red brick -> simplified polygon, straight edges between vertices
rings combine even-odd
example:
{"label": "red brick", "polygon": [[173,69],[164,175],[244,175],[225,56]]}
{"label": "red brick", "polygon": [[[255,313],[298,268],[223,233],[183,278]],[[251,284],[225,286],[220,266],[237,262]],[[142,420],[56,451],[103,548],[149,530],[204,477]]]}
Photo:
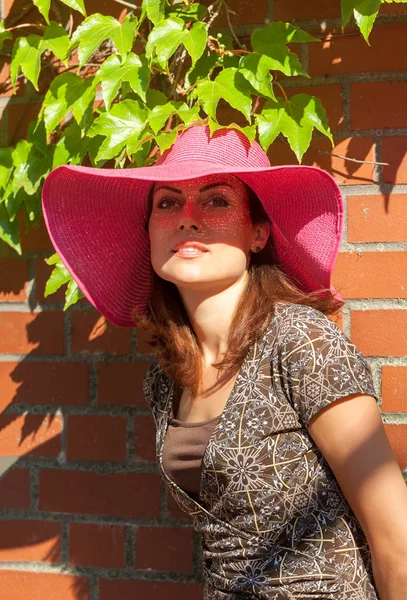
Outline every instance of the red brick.
{"label": "red brick", "polygon": [[2,600],[79,600],[89,600],[89,583],[87,578],[75,576],[40,572],[36,573],[19,570],[0,570],[0,588],[2,591]]}
{"label": "red brick", "polygon": [[[136,533],[135,539],[136,547],[136,569],[151,569],[161,571],[165,571],[189,573],[192,571],[192,549],[193,533],[192,529],[169,527],[138,527]],[[157,552],[157,548],[160,548],[160,552]]]}
{"label": "red brick", "polygon": [[[230,18],[232,25],[251,25],[256,24],[263,25],[267,17],[267,2],[264,0],[240,0],[240,2],[229,3],[228,7],[236,13],[230,13]],[[217,28],[215,29],[223,28],[228,26],[225,10],[221,5],[220,9],[220,13],[213,26]],[[203,0],[202,4],[206,6],[212,4],[211,0]]]}
{"label": "red brick", "polygon": [[147,343],[147,340],[150,340],[150,336],[149,332],[146,332],[138,328],[136,329],[137,345],[137,353],[144,355],[151,355],[153,356],[155,352],[153,348]]}
{"label": "red brick", "polygon": [[21,234],[21,245],[23,252],[30,250],[52,250],[55,252],[43,219],[41,218],[31,229],[27,230],[23,219],[20,220]]}
{"label": "red brick", "polygon": [[407,354],[407,311],[392,309],[386,310],[353,310],[351,313],[351,333],[353,342],[365,356],[403,356]]}
{"label": "red brick", "polygon": [[156,461],[156,448],[155,444],[156,440],[156,428],[154,420],[152,417],[141,416],[135,418],[134,422],[135,432],[135,453],[137,458],[140,459],[150,461]]}
{"label": "red brick", "polygon": [[407,115],[404,108],[407,103],[407,82],[401,81],[393,81],[391,82],[359,83],[355,83],[351,85],[351,128],[357,130],[390,127],[407,127]]}
{"label": "red brick", "polygon": [[304,2],[301,0],[290,0],[290,3],[285,0],[274,0],[274,20],[291,21],[298,21],[316,19],[320,19],[324,20],[330,18],[338,18],[340,15],[340,5],[334,0],[309,0],[308,2]]}
{"label": "red brick", "polygon": [[348,242],[388,242],[407,241],[407,195],[399,194],[391,194],[388,198],[383,195],[361,196],[348,197]]}
{"label": "red brick", "polygon": [[4,116],[6,117],[8,126],[8,145],[15,145],[20,140],[26,138],[28,127],[31,121],[35,120],[41,108],[41,104],[15,104],[9,103],[5,111]]}
{"label": "red brick", "polygon": [[405,70],[405,62],[404,57],[407,51],[406,24],[375,25],[369,39],[371,46],[367,45],[358,29],[353,32],[346,31],[346,35],[342,35],[340,28],[330,31],[321,45],[317,42],[309,44],[309,71],[310,76],[330,74],[329,75],[349,73]]}
{"label": "red brick", "polygon": [[341,128],[343,123],[343,104],[341,94],[342,90],[342,86],[338,84],[333,85],[305,86],[288,87],[284,87],[286,95],[290,98],[296,94],[307,94],[319,98],[327,113],[330,128],[334,131]]}
{"label": "red brick", "polygon": [[150,363],[143,362],[129,363],[104,363],[100,362],[98,366],[99,381],[98,386],[98,405],[110,405],[108,404],[146,407],[146,402],[143,394],[142,385],[145,374]]}
{"label": "red brick", "polygon": [[120,525],[106,524],[70,523],[70,564],[102,568],[125,568],[125,528]]}
{"label": "red brick", "polygon": [[104,352],[110,354],[127,354],[130,349],[130,328],[117,328],[96,311],[74,311],[71,313],[72,331],[72,341],[71,348],[73,353],[88,352]]}
{"label": "red brick", "polygon": [[336,314],[328,315],[328,318],[338,326],[343,332],[344,330],[344,316],[342,311],[341,310]]}
{"label": "red brick", "polygon": [[57,457],[61,449],[61,440],[60,436],[62,431],[63,425],[62,418],[58,415],[38,415],[30,414],[22,415],[2,414],[0,417],[0,456],[21,456],[28,455],[52,457]]}
{"label": "red brick", "polygon": [[178,583],[142,580],[114,580],[100,579],[99,588],[99,600],[130,600],[140,599],[157,600],[202,600],[203,594],[203,587],[201,584],[187,583]]}
{"label": "red brick", "polygon": [[379,12],[379,14],[391,14],[402,15],[407,14],[407,8],[406,4],[403,4],[395,3],[394,2],[389,4],[387,3],[382,3]]}
{"label": "red brick", "polygon": [[33,354],[64,354],[64,331],[63,316],[62,312],[23,313],[13,312],[2,312],[0,315],[0,353]]}
{"label": "red brick", "polygon": [[[0,56],[0,97],[10,97],[14,95],[18,96],[24,95],[24,91],[25,87],[23,79],[18,79],[16,83],[16,90],[14,94],[10,79],[10,58],[5,56]],[[6,47],[7,42],[4,43],[4,50]]]}
{"label": "red brick", "polygon": [[100,475],[94,472],[45,470],[40,473],[40,497],[39,506],[40,510],[55,512],[112,516],[143,518],[155,518],[160,516],[160,477],[154,474],[134,473],[121,473]]}
{"label": "red brick", "polygon": [[333,286],[346,298],[407,298],[407,252],[340,252],[333,273]]}
{"label": "red brick", "polygon": [[172,495],[168,490],[167,497],[167,503],[168,509],[172,517],[177,518],[175,519],[181,520],[192,523],[192,519],[189,514],[183,511],[176,502]]}
{"label": "red brick", "polygon": [[382,368],[382,410],[389,412],[407,412],[407,367],[399,366],[384,366]]}
{"label": "red brick", "polygon": [[69,416],[67,423],[68,438],[67,449],[67,459],[99,460],[116,460],[123,461],[126,457],[126,417],[101,416]]}
{"label": "red brick", "polygon": [[21,561],[50,562],[57,562],[61,561],[60,546],[61,527],[59,523],[53,522],[26,520],[9,520],[0,520],[0,561],[4,562]]}
{"label": "red brick", "polygon": [[27,273],[26,262],[23,260],[15,259],[0,259],[0,278],[1,282],[0,297],[0,301],[27,301]]}
{"label": "red brick", "polygon": [[0,508],[28,509],[30,506],[30,478],[29,469],[17,468],[12,468],[6,472],[3,476],[0,476]]}
{"label": "red brick", "polygon": [[407,137],[388,137],[382,139],[382,161],[390,164],[384,167],[382,175],[383,181],[396,184],[407,183]]}
{"label": "red brick", "polygon": [[54,302],[65,302],[65,296],[66,284],[61,287],[54,293],[46,297],[44,295],[46,284],[54,268],[55,267],[47,264],[44,259],[38,259],[36,262],[36,298],[37,302],[53,303]]}
{"label": "red brick", "polygon": [[391,445],[394,453],[396,457],[398,463],[401,469],[407,469],[407,425],[401,425],[385,424],[384,426]]}
{"label": "red brick", "polygon": [[85,0],[84,4],[88,15],[94,13],[98,12],[104,15],[109,16],[119,17],[124,7],[119,5],[113,0]]}
{"label": "red brick", "polygon": [[[354,162],[333,156],[332,154],[365,161],[374,161],[374,140],[369,138],[348,138],[335,140],[333,149],[328,139],[315,139],[311,141],[311,146],[303,156],[302,164],[319,167],[329,172],[339,185],[370,184],[374,182],[374,165]],[[272,144],[269,149],[268,154],[272,165],[298,164],[297,159],[287,143],[279,141]]]}
{"label": "red brick", "polygon": [[0,362],[0,410],[4,410],[9,404],[16,403],[62,406],[67,405],[86,405],[88,401],[88,365],[84,363],[25,362]]}

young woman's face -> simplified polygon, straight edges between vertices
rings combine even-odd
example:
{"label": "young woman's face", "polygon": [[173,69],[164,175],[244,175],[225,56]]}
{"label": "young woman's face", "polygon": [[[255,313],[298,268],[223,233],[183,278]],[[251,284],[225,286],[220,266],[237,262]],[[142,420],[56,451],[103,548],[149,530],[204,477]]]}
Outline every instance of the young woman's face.
{"label": "young woman's face", "polygon": [[[221,175],[216,174],[194,179],[174,182],[158,182],[154,184],[152,209],[149,225],[152,267],[160,277],[175,284],[179,288],[203,289],[207,288],[226,287],[242,277],[249,264],[249,252],[257,245],[263,248],[269,233],[269,223],[256,226],[252,224],[249,211],[249,200],[246,189],[242,181],[230,174]],[[185,248],[177,249],[178,246],[184,244]],[[199,247],[193,246],[195,241]]]}

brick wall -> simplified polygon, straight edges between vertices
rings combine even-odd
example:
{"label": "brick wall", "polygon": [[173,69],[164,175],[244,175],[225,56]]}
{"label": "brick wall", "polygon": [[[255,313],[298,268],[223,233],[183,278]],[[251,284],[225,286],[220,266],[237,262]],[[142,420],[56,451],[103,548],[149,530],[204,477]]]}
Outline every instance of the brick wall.
{"label": "brick wall", "polygon": [[[159,477],[155,462],[154,425],[142,395],[141,382],[151,359],[146,345],[135,330],[117,329],[108,324],[84,301],[64,313],[61,293],[44,299],[43,290],[50,269],[42,260],[53,251],[43,226],[23,237],[24,256],[20,260],[4,245],[0,245],[0,586],[4,600],[107,600],[162,599],[193,600],[202,597],[199,536],[190,528],[190,521],[175,505]],[[319,96],[328,112],[335,139],[334,150],[322,136],[316,135],[304,161],[330,171],[341,186],[346,206],[345,234],[332,280],[347,300],[338,324],[368,358],[374,374],[376,389],[381,392],[383,419],[401,468],[407,471],[407,113],[405,109],[407,97],[407,5],[384,5],[376,23],[369,47],[353,27],[340,34],[340,0],[294,0],[254,1],[237,3],[236,32],[244,40],[254,27],[263,25],[266,19],[291,20],[326,41],[301,47],[301,57],[313,79],[280,79],[289,95],[303,90]],[[22,138],[42,99],[21,87],[16,97],[5,89],[0,99],[0,143],[5,146]],[[295,162],[293,154],[284,143],[276,143],[269,152],[274,164]],[[107,0],[103,3],[88,3],[88,9],[118,16],[124,7]],[[9,0],[2,0],[2,17],[15,9]],[[26,13],[27,22],[35,18],[35,8]],[[229,118],[234,111],[224,110],[224,118]]]}

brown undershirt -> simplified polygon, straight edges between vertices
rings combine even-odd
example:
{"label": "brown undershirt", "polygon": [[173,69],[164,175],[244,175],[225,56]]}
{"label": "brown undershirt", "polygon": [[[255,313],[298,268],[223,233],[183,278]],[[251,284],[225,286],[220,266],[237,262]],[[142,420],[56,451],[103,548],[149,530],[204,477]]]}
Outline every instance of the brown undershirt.
{"label": "brown undershirt", "polygon": [[210,437],[216,426],[221,416],[220,415],[211,420],[194,423],[185,422],[174,418],[170,419],[164,442],[162,459],[164,470],[170,478],[182,489],[197,501],[199,496],[202,462],[203,456]]}

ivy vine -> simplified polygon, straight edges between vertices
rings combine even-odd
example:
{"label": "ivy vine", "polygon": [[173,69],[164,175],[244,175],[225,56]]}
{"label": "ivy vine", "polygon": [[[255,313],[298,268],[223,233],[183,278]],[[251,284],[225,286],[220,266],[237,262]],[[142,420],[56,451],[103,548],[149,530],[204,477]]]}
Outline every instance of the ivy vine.
{"label": "ivy vine", "polygon": [[[253,31],[250,38],[250,50],[238,39],[230,20],[231,10],[224,0],[217,0],[209,6],[186,0],[144,0],[139,8],[124,0],[115,0],[128,8],[121,20],[98,13],[87,15],[83,0],[50,0],[32,0],[43,18],[41,22],[10,25],[0,22],[0,54],[11,60],[9,83],[15,91],[20,79],[28,80],[43,99],[38,118],[30,124],[27,136],[13,147],[0,147],[0,238],[21,256],[18,214],[23,211],[27,224],[35,224],[41,217],[41,185],[50,171],[62,164],[84,164],[99,167],[127,168],[153,164],[158,154],[171,146],[182,129],[194,123],[208,123],[211,133],[224,126],[217,121],[217,109],[220,101],[229,105],[242,114],[245,124],[230,123],[226,126],[238,129],[252,141],[256,138],[266,152],[277,138],[283,136],[300,162],[309,146],[315,128],[333,143],[326,112],[317,97],[307,94],[297,94],[288,98],[278,79],[280,75],[309,77],[297,54],[290,49],[289,44],[320,43],[321,39],[290,23],[272,22]],[[382,2],[407,2],[407,0],[341,0],[342,31],[353,16],[367,42]],[[83,296],[56,254],[46,260],[54,268],[46,285],[45,296],[66,285],[65,309]],[[225,10],[231,33],[214,33],[220,11]],[[44,90],[39,83],[44,71],[53,73]],[[84,17],[74,31],[75,10]],[[24,35],[26,26],[38,32]]]}

